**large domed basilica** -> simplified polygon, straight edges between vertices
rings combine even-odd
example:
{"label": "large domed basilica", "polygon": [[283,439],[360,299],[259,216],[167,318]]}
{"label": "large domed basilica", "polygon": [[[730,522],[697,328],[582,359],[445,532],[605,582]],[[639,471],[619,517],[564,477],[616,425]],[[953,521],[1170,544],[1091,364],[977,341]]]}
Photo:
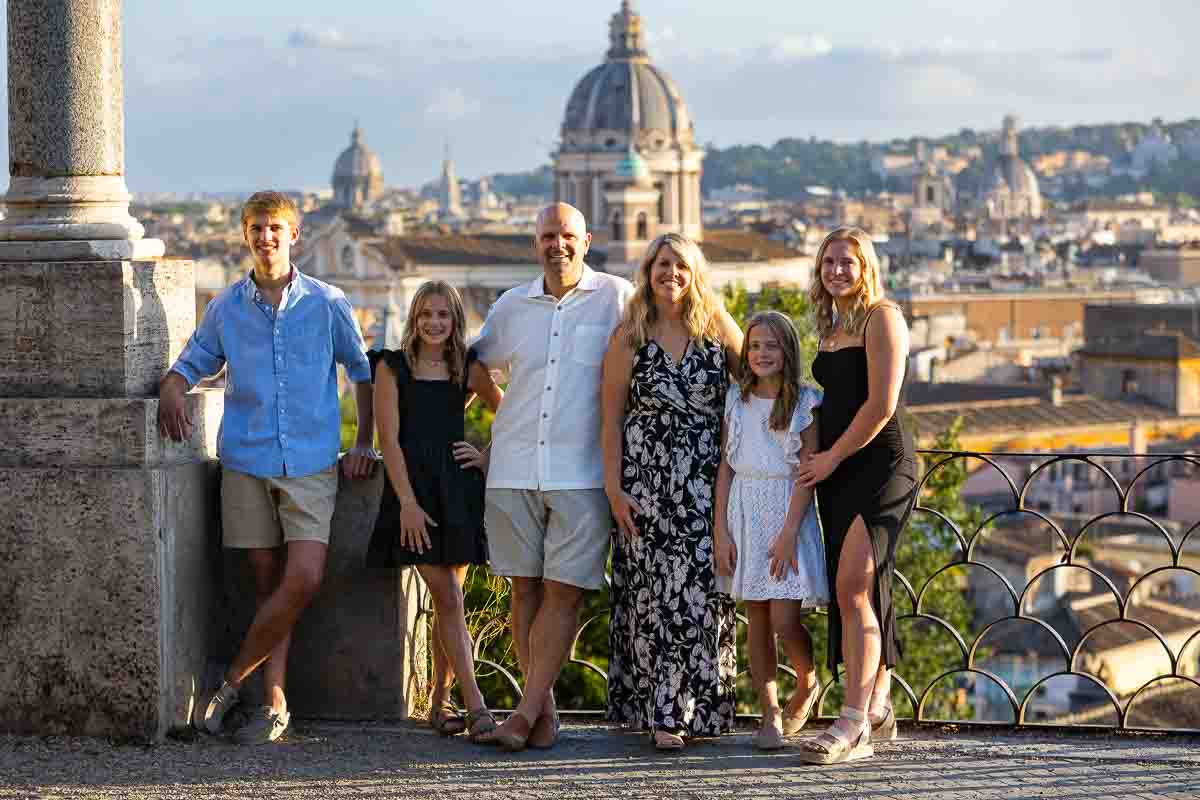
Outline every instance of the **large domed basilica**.
{"label": "large domed basilica", "polygon": [[350,146],[340,154],[335,163],[332,179],[335,204],[343,208],[353,209],[358,208],[377,198],[383,191],[383,173],[377,156],[367,148],[364,142],[361,129],[356,126],[352,133]]}
{"label": "large domed basilica", "polygon": [[985,211],[992,220],[1035,219],[1042,216],[1042,199],[1037,178],[1032,168],[1020,157],[1018,144],[1016,116],[1009,115],[1004,117],[1002,134],[1001,151],[986,185],[983,198]]}
{"label": "large domed basilica", "polygon": [[650,62],[645,46],[642,21],[629,0],[625,0],[610,22],[610,45],[605,62],[583,76],[569,98],[562,126],[560,147],[555,156],[555,199],[577,206],[588,219],[596,245],[607,250],[609,263],[626,263],[641,256],[649,240],[664,232],[678,232],[700,241],[702,237],[700,183],[704,151],[696,145],[691,117],[673,81]]}

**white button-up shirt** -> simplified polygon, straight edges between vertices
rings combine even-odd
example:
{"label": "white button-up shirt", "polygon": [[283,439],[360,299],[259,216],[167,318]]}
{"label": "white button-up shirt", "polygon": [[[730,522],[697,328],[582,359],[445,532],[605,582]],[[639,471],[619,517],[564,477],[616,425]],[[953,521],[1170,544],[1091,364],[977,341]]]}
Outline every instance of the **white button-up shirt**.
{"label": "white button-up shirt", "polygon": [[509,382],[494,421],[487,484],[489,488],[544,490],[603,488],[600,405],[601,365],[609,338],[635,289],[623,278],[595,271],[585,265],[580,283],[560,300],[546,292],[542,276],[505,292],[492,307],[473,349],[489,368],[508,371]]}

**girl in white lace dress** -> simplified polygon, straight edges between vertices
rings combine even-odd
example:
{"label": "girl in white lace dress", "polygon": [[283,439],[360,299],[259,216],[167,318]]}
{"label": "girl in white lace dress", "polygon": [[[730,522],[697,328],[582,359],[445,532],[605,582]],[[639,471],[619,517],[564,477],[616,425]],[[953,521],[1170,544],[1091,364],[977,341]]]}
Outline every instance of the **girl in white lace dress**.
{"label": "girl in white lace dress", "polygon": [[[762,724],[754,742],[761,749],[782,748],[784,737],[799,732],[811,714],[818,694],[811,639],[800,618],[810,609],[828,604],[829,592],[823,545],[812,490],[796,487],[794,470],[804,456],[817,450],[817,427],[814,410],[821,403],[821,391],[801,383],[799,339],[791,320],[777,311],[756,313],[748,322],[741,357],[740,384],[731,386],[726,397],[721,462],[717,479],[714,535],[717,567],[734,599],[743,600],[748,619],[748,643],[751,677],[762,707]],[[780,639],[797,677],[797,689],[782,710],[778,700],[776,635]]]}

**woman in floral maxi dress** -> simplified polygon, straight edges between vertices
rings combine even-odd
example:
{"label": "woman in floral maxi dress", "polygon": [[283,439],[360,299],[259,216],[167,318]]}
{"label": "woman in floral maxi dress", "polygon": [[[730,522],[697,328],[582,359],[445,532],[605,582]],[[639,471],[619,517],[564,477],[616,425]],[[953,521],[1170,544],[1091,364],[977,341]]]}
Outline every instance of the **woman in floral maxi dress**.
{"label": "woman in floral maxi dress", "polygon": [[742,333],[703,281],[704,258],[696,244],[676,234],[667,234],[651,244],[638,272],[638,287],[605,357],[603,394],[605,485],[616,523],[612,568],[608,720],[649,731],[659,749],[678,749],[687,737],[716,736],[733,724],[736,663],[734,601],[718,591],[713,556],[714,487],[720,460],[720,429],[730,363],[736,364]]}

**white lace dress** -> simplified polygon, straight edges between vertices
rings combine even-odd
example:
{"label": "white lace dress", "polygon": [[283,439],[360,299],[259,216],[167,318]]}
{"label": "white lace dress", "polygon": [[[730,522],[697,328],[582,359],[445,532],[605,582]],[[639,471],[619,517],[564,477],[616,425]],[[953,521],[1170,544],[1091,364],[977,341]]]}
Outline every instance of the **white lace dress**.
{"label": "white lace dress", "polygon": [[725,455],[735,474],[729,492],[727,520],[729,533],[737,548],[736,568],[732,580],[726,579],[729,593],[737,599],[757,601],[775,599],[801,600],[804,606],[825,606],[830,599],[823,542],[815,502],[811,503],[803,518],[797,538],[798,574],[790,571],[786,579],[778,581],[770,577],[768,548],[785,521],[793,484],[793,468],[798,462],[802,443],[800,433],[813,422],[813,409],[821,403],[821,391],[803,386],[788,431],[770,430],[769,419],[774,400],[754,397],[742,402],[739,386],[729,387],[725,405],[727,439]]}

